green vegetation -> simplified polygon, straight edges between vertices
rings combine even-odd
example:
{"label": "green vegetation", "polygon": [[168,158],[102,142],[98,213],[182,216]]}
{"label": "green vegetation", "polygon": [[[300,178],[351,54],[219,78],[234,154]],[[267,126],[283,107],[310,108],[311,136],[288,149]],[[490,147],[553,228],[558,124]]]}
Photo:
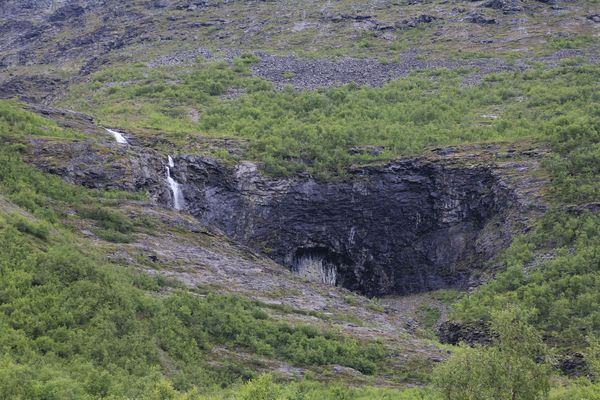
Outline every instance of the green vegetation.
{"label": "green vegetation", "polygon": [[[173,390],[186,391],[194,387],[208,390],[213,385],[229,385],[254,374],[247,366],[234,360],[220,359],[217,367],[209,363],[211,350],[218,346],[287,361],[293,365],[309,367],[336,364],[354,368],[366,374],[381,373],[386,352],[380,343],[363,343],[306,325],[292,325],[274,320],[259,305],[239,297],[213,295],[200,297],[185,290],[176,290],[166,297],[155,295],[165,288],[165,280],[149,278],[141,279],[137,272],[105,262],[101,247],[91,246],[72,231],[71,224],[78,218],[93,219],[102,230],[127,234],[135,233],[135,223],[124,214],[105,206],[101,207],[86,205],[102,198],[103,193],[67,184],[56,177],[45,175],[24,164],[12,145],[0,148],[0,327],[0,398],[17,399],[168,398]],[[0,101],[3,112],[1,122],[10,126],[8,138],[16,142],[25,135],[17,131],[22,118],[32,121],[34,131],[45,131],[45,120],[32,118],[26,113],[12,113],[16,106]],[[109,193],[104,203],[119,196]]]}
{"label": "green vegetation", "polygon": [[[238,138],[247,157],[262,162],[266,172],[280,176],[306,171],[322,179],[343,178],[349,165],[389,160],[401,155],[418,154],[433,146],[504,141],[513,142],[533,140],[554,150],[542,163],[552,182],[549,195],[553,207],[530,232],[516,239],[502,257],[507,269],[470,295],[440,291],[438,301],[452,304],[452,317],[466,321],[477,319],[489,321],[499,337],[490,348],[461,348],[433,373],[434,388],[408,391],[323,385],[313,382],[284,383],[269,375],[257,375],[249,361],[215,354],[219,348],[315,370],[334,363],[376,376],[387,373],[386,348],[378,342],[365,343],[308,325],[294,325],[271,318],[266,306],[237,297],[217,295],[208,290],[189,291],[160,278],[152,278],[106,261],[102,246],[95,246],[77,235],[78,222],[92,223],[95,236],[110,242],[125,243],[152,221],[135,220],[113,206],[136,195],[118,192],[89,191],[35,171],[20,160],[30,135],[45,140],[74,140],[80,136],[9,102],[0,102],[0,173],[0,350],[0,397],[41,399],[96,398],[201,399],[373,399],[577,399],[598,397],[598,385],[586,380],[551,380],[546,347],[584,352],[591,366],[598,364],[597,335],[600,330],[600,218],[595,211],[600,192],[600,66],[580,66],[578,60],[565,61],[550,71],[538,66],[524,72],[490,74],[478,85],[463,84],[470,71],[433,71],[417,73],[379,88],[348,86],[311,92],[274,91],[267,82],[250,76],[248,68],[257,59],[245,54],[231,64],[200,64],[182,69],[151,69],[143,65],[115,67],[92,75],[91,81],[75,88],[65,102],[98,117],[105,124],[133,130],[144,141],[159,136],[181,152],[212,152],[226,158],[238,157],[197,144],[200,136]],[[438,308],[425,306],[416,311],[427,329],[440,317]],[[349,305],[359,305],[359,299],[349,295],[343,299]],[[200,116],[197,122],[188,115],[191,108]],[[556,42],[557,49],[579,45]],[[376,301],[366,307],[383,312]],[[377,146],[384,147],[380,154],[372,151]],[[335,315],[351,321],[353,316]]]}
{"label": "green vegetation", "polygon": [[506,271],[471,295],[458,302],[453,311],[455,317],[463,320],[474,319],[489,320],[493,311],[501,309],[508,304],[518,304],[533,311],[532,322],[546,335],[564,346],[580,349],[585,346],[587,336],[596,335],[600,328],[600,315],[597,310],[600,277],[598,250],[600,246],[600,218],[587,203],[597,201],[600,194],[600,98],[598,88],[598,74],[594,72],[593,84],[580,86],[576,82],[587,74],[576,75],[580,68],[573,68],[574,85],[543,95],[532,103],[535,108],[540,104],[553,112],[546,115],[547,121],[541,125],[541,130],[549,139],[556,153],[544,163],[553,178],[552,192],[556,205],[553,211],[546,214],[531,233],[515,240],[505,255]]}
{"label": "green vegetation", "polygon": [[491,347],[462,348],[455,352],[449,360],[434,370],[434,383],[440,390],[445,400],[487,400],[502,399],[527,400],[546,399],[550,388],[550,367],[545,362],[547,351],[539,335],[528,323],[528,315],[515,308],[509,308],[494,314],[492,328],[499,336]]}
{"label": "green vegetation", "polygon": [[566,37],[563,36],[553,37],[548,40],[547,46],[552,49],[577,49],[584,48],[591,45],[595,44],[597,40],[593,36],[589,35],[574,35]]}
{"label": "green vegetation", "polygon": [[433,304],[421,304],[416,311],[416,316],[420,323],[424,326],[426,330],[433,332],[433,328],[440,318],[441,312],[438,306]]}
{"label": "green vegetation", "polygon": [[[492,312],[502,308],[509,304],[519,304],[533,311],[532,322],[555,342],[580,350],[585,346],[587,336],[596,334],[600,328],[600,315],[597,305],[600,301],[600,258],[598,250],[600,246],[600,217],[592,214],[572,215],[565,213],[551,213],[543,219],[534,233],[516,240],[508,250],[506,258],[507,269],[495,279],[471,295],[458,302],[453,309],[454,316],[459,319],[489,319]],[[534,267],[533,263],[535,253],[549,255],[546,260],[540,260]]]}
{"label": "green vegetation", "polygon": [[429,389],[415,389],[399,390],[384,388],[367,387],[357,388],[350,388],[341,384],[322,384],[305,380],[288,384],[277,383],[271,375],[263,374],[249,381],[243,385],[237,385],[226,390],[217,389],[201,395],[194,391],[183,394],[175,390],[168,381],[159,382],[144,399],[153,400],[442,400],[438,395]]}
{"label": "green vegetation", "polygon": [[52,121],[43,118],[34,113],[23,110],[16,104],[10,102],[2,101],[0,104],[0,138],[4,143],[16,137],[21,138],[30,135],[45,137],[64,138],[70,138],[79,137],[81,136],[72,131],[60,128]]}
{"label": "green vegetation", "polygon": [[[193,139],[199,135],[236,138],[248,143],[246,156],[264,164],[265,171],[277,175],[290,175],[305,170],[320,178],[343,176],[349,164],[391,159],[398,156],[418,153],[433,146],[533,139],[553,142],[561,151],[593,125],[594,107],[598,100],[597,82],[600,78],[600,68],[596,66],[565,66],[547,70],[540,67],[518,73],[499,73],[486,76],[481,84],[470,86],[462,84],[469,72],[440,70],[418,73],[389,83],[380,89],[353,85],[313,92],[297,92],[291,89],[274,92],[265,81],[249,77],[246,68],[251,61],[238,60],[231,66],[224,64],[199,65],[183,72],[152,69],[142,66],[117,68],[96,74],[91,82],[75,89],[67,101],[69,105],[94,114],[108,124],[144,130],[154,136],[159,131],[182,151],[201,151]],[[588,148],[572,167],[585,169],[584,163],[593,155]],[[241,89],[244,94],[227,100],[220,96],[231,88]],[[201,116],[199,123],[191,122],[186,111],[190,106],[198,111]],[[380,154],[373,154],[367,146],[384,146]],[[178,84],[170,84],[174,73],[178,78]],[[569,166],[558,165],[555,169],[565,171]]]}
{"label": "green vegetation", "polygon": [[106,207],[92,206],[82,206],[78,208],[78,213],[81,217],[97,221],[98,228],[94,231],[99,237],[112,242],[120,243],[125,243],[129,241],[128,234],[133,231],[133,223],[128,218],[118,211],[114,211]]}

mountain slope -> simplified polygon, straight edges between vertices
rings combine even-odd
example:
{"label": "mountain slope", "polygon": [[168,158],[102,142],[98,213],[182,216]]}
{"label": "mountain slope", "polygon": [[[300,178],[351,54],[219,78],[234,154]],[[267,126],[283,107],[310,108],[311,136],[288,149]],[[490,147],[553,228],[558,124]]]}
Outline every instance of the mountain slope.
{"label": "mountain slope", "polygon": [[[2,398],[220,398],[225,399],[464,398],[454,392],[484,383],[486,366],[499,366],[479,395],[505,382],[504,365],[529,366],[517,379],[525,389],[530,372],[542,371],[534,398],[593,398],[599,387],[586,378],[576,381],[566,376],[593,377],[598,365],[598,231],[600,100],[599,15],[597,1],[321,1],[47,0],[5,1],[0,6],[0,98],[0,154],[0,390]],[[514,331],[532,341],[507,340],[497,323],[509,319]],[[484,343],[487,347],[459,348],[438,342],[439,331],[448,342]],[[476,371],[460,365],[461,360],[490,360]],[[556,357],[545,357],[546,346]]]}

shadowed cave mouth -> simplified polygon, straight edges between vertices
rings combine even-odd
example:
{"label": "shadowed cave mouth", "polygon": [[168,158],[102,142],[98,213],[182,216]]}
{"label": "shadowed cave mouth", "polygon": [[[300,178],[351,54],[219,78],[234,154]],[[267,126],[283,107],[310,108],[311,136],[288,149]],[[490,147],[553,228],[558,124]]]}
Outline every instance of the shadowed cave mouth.
{"label": "shadowed cave mouth", "polygon": [[211,164],[196,162],[187,170],[199,178],[192,181],[193,189],[188,191],[192,211],[202,222],[219,228],[234,240],[265,252],[270,258],[309,280],[342,287],[369,296],[416,293],[446,288],[466,288],[476,282],[473,278],[503,249],[510,243],[512,206],[515,196],[492,170],[486,167],[447,166],[441,163],[407,163],[361,170],[353,178],[343,182],[320,182],[310,179],[275,179],[241,170],[233,174]]}
{"label": "shadowed cave mouth", "polygon": [[[458,259],[459,257],[449,258],[447,263],[442,261],[441,265],[432,265],[431,261],[410,247],[403,252],[407,257],[401,266],[394,267],[394,262],[383,262],[383,265],[371,255],[363,253],[359,260],[353,259],[353,254],[343,254],[323,245],[314,245],[299,247],[293,252],[292,262],[277,260],[289,267],[291,271],[310,281],[343,287],[347,289],[370,297],[394,294],[406,294],[423,292],[446,288],[466,288],[472,273],[478,268],[480,260],[476,260],[476,256],[470,253],[468,261]],[[461,257],[465,252],[465,248],[456,248],[456,255]],[[457,261],[463,265],[454,265]]]}
{"label": "shadowed cave mouth", "polygon": [[[315,246],[311,247],[298,247],[294,253],[293,259],[290,267],[293,272],[309,280],[324,283],[330,285],[340,286],[356,292],[371,296],[383,294],[377,273],[369,273],[373,268],[368,265],[363,266],[359,271],[354,268],[355,263],[349,255],[342,255],[325,246]],[[419,287],[414,289],[419,292]]]}
{"label": "shadowed cave mouth", "polygon": [[[305,203],[300,209],[309,214],[304,218],[293,217],[297,223],[283,223],[286,233],[279,232],[278,239],[270,242],[276,250],[270,257],[289,267],[292,271],[309,280],[342,287],[369,296],[416,293],[446,288],[464,289],[474,283],[474,278],[510,241],[510,233],[506,222],[507,194],[491,180],[468,191],[451,190],[441,194],[435,191],[427,193],[422,192],[402,193],[392,201],[388,196],[351,203],[345,212],[339,212],[335,205],[329,210],[323,202]],[[413,196],[410,201],[402,202],[400,196]],[[320,213],[318,218],[310,218],[312,213]],[[291,210],[292,215],[299,210]],[[295,231],[291,236],[289,230]]]}
{"label": "shadowed cave mouth", "polygon": [[291,267],[292,271],[311,280],[318,281],[331,285],[341,284],[343,287],[344,277],[342,273],[345,269],[344,266],[352,265],[350,260],[344,260],[343,256],[335,253],[325,247],[300,247],[295,252]]}

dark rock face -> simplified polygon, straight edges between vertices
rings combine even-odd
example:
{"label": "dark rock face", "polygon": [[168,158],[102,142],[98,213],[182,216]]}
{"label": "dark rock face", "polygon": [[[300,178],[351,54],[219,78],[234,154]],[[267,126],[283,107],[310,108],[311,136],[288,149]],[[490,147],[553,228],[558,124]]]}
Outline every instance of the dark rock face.
{"label": "dark rock face", "polygon": [[65,20],[79,17],[83,15],[85,11],[83,7],[75,4],[70,4],[60,8],[53,14],[49,17],[49,21],[55,23],[65,21]]}
{"label": "dark rock face", "polygon": [[448,321],[440,325],[438,330],[438,334],[441,343],[456,345],[461,343],[465,343],[471,346],[478,345],[486,346],[491,344],[494,337],[488,325],[481,321],[477,321],[466,323],[460,323],[453,321]]}
{"label": "dark rock face", "polygon": [[[545,210],[541,190],[546,180],[530,176],[545,151],[536,149],[516,150],[490,145],[436,149],[421,158],[399,160],[388,164],[352,168],[344,181],[320,182],[306,175],[280,179],[263,176],[255,164],[244,162],[228,169],[210,158],[194,156],[175,156],[171,176],[182,188],[187,211],[208,227],[222,231],[237,242],[252,247],[309,279],[370,295],[403,294],[449,287],[467,288],[480,283],[477,272],[496,267],[495,256],[510,243],[512,235],[530,226],[531,219]],[[31,140],[31,151],[25,156],[41,170],[59,175],[65,180],[92,188],[148,192],[154,201],[172,208],[173,200],[166,173],[167,157],[145,147],[132,135],[127,135],[128,145],[117,144],[109,134],[84,115],[70,111],[41,107],[37,112],[50,116],[62,125],[99,136],[101,143],[91,140],[63,141]]]}
{"label": "dark rock face", "polygon": [[491,236],[483,230],[487,223],[502,213],[509,200],[510,193],[502,187],[490,169],[485,167],[463,167],[439,161],[407,160],[380,167],[355,168],[347,182],[321,183],[310,178],[272,179],[262,176],[251,163],[241,164],[232,171],[228,171],[211,160],[198,157],[182,157],[176,160],[175,178],[183,184],[189,211],[205,224],[219,228],[232,238],[266,253],[276,261],[311,279],[338,285],[369,295],[398,294],[465,286],[472,271],[479,268],[510,240],[500,225]]}
{"label": "dark rock face", "polygon": [[501,10],[505,14],[511,14],[521,12],[525,10],[525,7],[517,0],[490,0],[483,4],[483,7],[491,8],[497,10]]}
{"label": "dark rock face", "polygon": [[489,24],[496,24],[496,20],[493,18],[488,17],[481,13],[477,12],[470,12],[467,17],[466,20],[473,23],[486,25]]}
{"label": "dark rock face", "polygon": [[563,373],[568,376],[572,378],[587,377],[591,377],[593,376],[583,354],[577,352],[573,352],[575,353],[568,354],[559,359],[558,365],[558,369]]}

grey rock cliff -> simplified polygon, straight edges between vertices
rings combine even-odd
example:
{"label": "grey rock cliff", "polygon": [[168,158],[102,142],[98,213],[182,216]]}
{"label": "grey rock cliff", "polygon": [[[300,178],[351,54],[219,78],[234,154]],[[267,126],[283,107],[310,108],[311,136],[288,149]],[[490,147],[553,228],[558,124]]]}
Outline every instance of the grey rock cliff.
{"label": "grey rock cliff", "polygon": [[[546,182],[534,174],[543,152],[534,149],[525,151],[494,146],[473,146],[465,148],[445,148],[420,158],[404,159],[386,164],[351,168],[343,181],[320,182],[308,176],[277,178],[264,176],[254,163],[243,162],[229,169],[212,159],[198,156],[176,156],[171,175],[181,185],[187,210],[206,226],[223,232],[232,239],[264,254],[310,280],[339,286],[368,295],[403,294],[453,287],[467,289],[480,283],[482,279],[500,265],[495,258],[510,242],[514,235],[526,229],[535,216],[545,210],[541,189]],[[107,143],[101,146],[85,141],[58,143],[32,142],[32,160],[40,169],[60,175],[68,181],[95,188],[147,191],[158,204],[174,205],[165,175],[166,157],[133,144],[122,146],[113,143],[105,132]]]}
{"label": "grey rock cliff", "polygon": [[408,159],[380,166],[353,169],[345,182],[318,182],[311,178],[274,179],[263,176],[252,163],[243,163],[229,171],[206,157],[179,157],[176,171],[179,181],[183,182],[190,212],[207,225],[219,228],[232,238],[267,254],[276,261],[311,279],[342,286],[368,295],[399,294],[431,290],[448,287],[466,287],[473,272],[486,266],[502,248],[508,245],[517,223],[513,217],[519,202],[518,196],[502,179],[497,169],[484,165],[468,166],[447,160]]}

